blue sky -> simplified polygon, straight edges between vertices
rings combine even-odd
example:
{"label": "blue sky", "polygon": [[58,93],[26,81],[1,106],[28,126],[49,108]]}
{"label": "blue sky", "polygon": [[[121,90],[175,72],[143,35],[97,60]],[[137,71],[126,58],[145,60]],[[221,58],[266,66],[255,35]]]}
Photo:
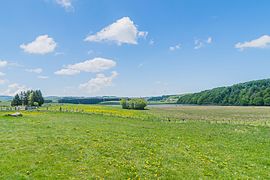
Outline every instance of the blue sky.
{"label": "blue sky", "polygon": [[76,96],[114,95],[121,96],[144,96],[168,94],[178,94],[203,90],[219,86],[224,86],[246,81],[266,78],[270,78],[270,50],[268,46],[270,42],[269,8],[270,4],[269,0],[241,0],[235,1],[231,0],[221,1],[207,0],[203,1],[191,0],[171,0],[167,1],[159,0],[53,0],[12,0],[0,2],[0,94],[11,95],[21,90],[32,89],[41,89],[45,95]]}

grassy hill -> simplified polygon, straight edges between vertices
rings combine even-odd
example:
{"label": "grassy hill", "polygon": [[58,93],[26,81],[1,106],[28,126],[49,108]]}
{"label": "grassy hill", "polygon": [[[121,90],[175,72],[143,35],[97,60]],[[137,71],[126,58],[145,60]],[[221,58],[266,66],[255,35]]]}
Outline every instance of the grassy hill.
{"label": "grassy hill", "polygon": [[241,105],[245,106],[249,105],[260,106],[264,106],[262,105],[269,106],[270,104],[270,79],[265,79],[263,80],[259,80],[236,84],[228,87],[221,87],[208,90],[197,93],[189,94],[183,96],[178,99],[177,104],[188,104],[211,105]]}

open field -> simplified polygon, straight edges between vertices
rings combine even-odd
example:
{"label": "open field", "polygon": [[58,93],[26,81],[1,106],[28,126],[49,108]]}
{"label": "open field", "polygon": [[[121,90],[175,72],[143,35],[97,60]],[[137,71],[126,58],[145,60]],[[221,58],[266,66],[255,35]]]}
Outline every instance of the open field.
{"label": "open field", "polygon": [[1,101],[0,104],[1,107],[9,107],[11,102],[9,101]]}
{"label": "open field", "polygon": [[[21,112],[25,115],[19,118],[5,117],[5,112],[0,112],[0,151],[1,155],[0,164],[0,179],[34,179],[38,178],[51,179],[78,179],[101,178],[118,179],[161,178],[165,179],[180,178],[219,178],[223,179],[234,178],[246,179],[251,178],[270,178],[270,129],[268,125],[270,118],[270,107],[188,107],[150,108],[150,110],[141,111],[123,110],[118,107],[78,105],[61,105],[62,112],[58,112],[61,106],[52,106],[47,110],[44,106],[43,111]],[[63,112],[64,111],[79,111],[77,112]]]}
{"label": "open field", "polygon": [[172,121],[200,121],[214,123],[221,123],[238,124],[255,125],[266,126],[270,126],[270,107],[260,106],[244,106],[246,107],[240,106],[174,106],[163,108],[159,108],[158,106],[151,109],[148,113],[152,115],[162,119],[169,119]]}
{"label": "open field", "polygon": [[83,105],[61,104],[56,104],[50,105],[47,106],[40,109],[43,110],[56,111],[60,111],[75,112],[77,111],[92,114],[98,114],[121,117],[132,118],[156,121],[166,121],[175,122],[179,123],[189,121],[201,121],[211,123],[219,123],[240,124],[251,125],[270,126],[270,107],[264,106],[195,106],[167,105],[162,105],[150,106],[147,110],[143,111],[129,110],[121,109],[120,106],[112,106],[90,105]]}

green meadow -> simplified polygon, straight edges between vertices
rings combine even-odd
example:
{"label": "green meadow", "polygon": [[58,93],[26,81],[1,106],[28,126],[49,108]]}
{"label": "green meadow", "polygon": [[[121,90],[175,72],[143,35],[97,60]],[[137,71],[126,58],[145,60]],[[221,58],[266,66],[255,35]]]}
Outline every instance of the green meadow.
{"label": "green meadow", "polygon": [[119,107],[83,105],[53,105],[33,111],[22,111],[23,117],[6,117],[7,112],[0,112],[0,179],[7,179],[145,179],[196,179],[200,178],[231,179],[270,179],[270,107],[225,107],[203,106],[190,106],[152,107],[144,111],[124,110]]}

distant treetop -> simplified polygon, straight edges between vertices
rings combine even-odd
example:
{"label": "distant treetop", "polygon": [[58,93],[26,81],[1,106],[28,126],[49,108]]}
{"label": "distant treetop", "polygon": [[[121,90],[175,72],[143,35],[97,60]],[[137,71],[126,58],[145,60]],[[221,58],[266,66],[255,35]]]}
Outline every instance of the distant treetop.
{"label": "distant treetop", "polygon": [[208,90],[197,93],[189,94],[183,96],[178,99],[177,104],[187,104],[210,105],[232,105],[241,106],[239,105],[246,106],[250,105],[259,106],[270,106],[270,79],[263,79],[265,80],[260,80],[237,84],[227,87],[221,87]]}

